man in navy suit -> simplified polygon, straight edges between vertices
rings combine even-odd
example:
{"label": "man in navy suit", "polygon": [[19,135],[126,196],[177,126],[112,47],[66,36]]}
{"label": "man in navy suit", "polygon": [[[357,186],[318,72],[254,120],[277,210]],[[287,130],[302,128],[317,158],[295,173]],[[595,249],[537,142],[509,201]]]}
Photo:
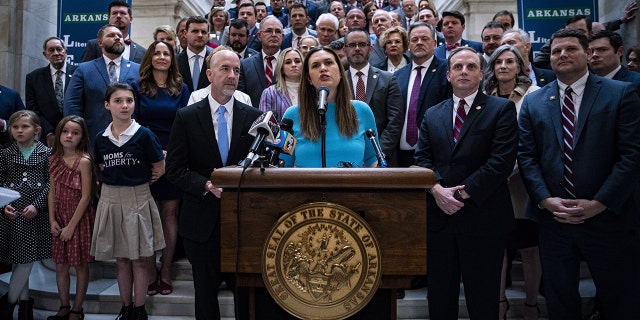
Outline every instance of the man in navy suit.
{"label": "man in navy suit", "polygon": [[247,43],[249,36],[249,30],[248,25],[246,21],[241,19],[233,19],[228,27],[228,39],[229,37],[228,44],[238,55],[241,60],[255,55],[259,54],[259,52],[247,47]]}
{"label": "man in navy suit", "polygon": [[139,78],[139,64],[124,59],[120,56],[124,50],[123,35],[115,25],[107,24],[98,31],[98,43],[103,53],[101,57],[87,62],[81,63],[73,74],[64,98],[64,104],[63,115],[77,115],[85,118],[89,132],[89,137],[93,140],[100,131],[106,128],[111,121],[111,116],[104,106],[104,97],[107,85],[113,82],[124,82],[131,83]]}
{"label": "man in navy suit", "polygon": [[205,61],[212,49],[206,45],[209,38],[208,22],[203,16],[192,16],[187,21],[187,49],[180,53],[177,57],[178,65],[183,81],[191,92],[201,89],[209,85],[206,73],[207,67]]}
{"label": "man in navy suit", "polygon": [[[411,55],[412,63],[396,71],[395,75],[401,91],[402,103],[406,111],[402,116],[403,122],[402,135],[399,143],[398,158],[398,166],[407,167],[414,164],[414,152],[417,142],[417,133],[425,112],[429,108],[450,97],[450,85],[446,78],[447,67],[446,61],[436,58],[433,53],[436,47],[435,34],[435,29],[430,25],[422,23],[415,23],[409,31],[409,51]],[[420,87],[415,84],[418,73],[420,69]],[[413,93],[414,89],[419,90],[419,94]],[[412,92],[414,97],[412,101]]]}
{"label": "man in navy suit", "polygon": [[8,130],[8,120],[13,113],[20,110],[26,109],[18,92],[14,90],[1,85],[0,86],[0,148],[6,146],[10,141]]}
{"label": "man in navy suit", "polygon": [[[125,47],[122,57],[132,62],[140,63],[146,50],[143,46],[131,40],[129,34],[129,29],[133,20],[131,8],[126,1],[115,0],[109,4],[109,24],[112,24],[118,27],[123,36],[123,43]],[[83,62],[94,60],[102,55],[102,51],[98,43],[98,39],[92,39],[87,42],[86,48],[80,60]]]}
{"label": "man in navy suit", "polygon": [[290,47],[297,48],[299,41],[302,37],[310,35],[317,38],[317,35],[315,31],[306,27],[309,22],[309,18],[307,14],[306,7],[302,4],[296,3],[291,6],[289,11],[290,19],[291,26],[289,32],[285,35],[281,45],[281,49],[290,48]]}
{"label": "man in navy suit", "polygon": [[420,126],[419,140],[415,155],[416,164],[434,171],[438,182],[429,190],[427,204],[427,246],[428,301],[430,317],[434,319],[458,319],[460,281],[462,279],[470,319],[498,319],[500,282],[506,234],[513,226],[514,218],[507,180],[513,169],[517,153],[517,128],[516,109],[514,103],[507,99],[486,95],[478,89],[483,77],[481,57],[472,48],[461,47],[454,50],[449,57],[447,77],[453,88],[453,97],[428,109]]}
{"label": "man in navy suit", "polygon": [[457,11],[446,11],[442,13],[442,31],[445,39],[445,43],[437,47],[435,51],[435,56],[441,59],[447,59],[454,48],[461,47],[471,47],[479,53],[483,54],[482,43],[479,42],[462,39],[462,34],[465,28],[465,18],[463,14]]}
{"label": "man in navy suit", "polygon": [[399,87],[393,74],[371,66],[368,61],[371,50],[371,41],[367,33],[362,30],[355,30],[348,33],[345,37],[345,45],[344,49],[349,65],[346,71],[353,97],[367,103],[374,113],[380,146],[387,159],[389,166],[397,166],[397,157],[396,152],[402,131],[404,121],[405,105],[403,105]]}
{"label": "man in navy suit", "polygon": [[640,187],[640,98],[634,85],[600,77],[589,73],[587,63],[590,52],[585,34],[577,30],[561,29],[553,34],[550,41],[552,70],[556,73],[557,80],[525,97],[519,116],[520,136],[518,159],[520,172],[530,197],[531,202],[527,216],[540,224],[539,243],[547,305],[550,319],[581,319],[582,303],[578,292],[579,280],[579,264],[582,258],[587,261],[606,319],[636,319],[640,313],[640,272],[640,242],[638,235]]}
{"label": "man in navy suit", "polygon": [[592,35],[589,39],[589,47],[591,54],[589,61],[589,66],[592,72],[600,76],[616,80],[635,84],[636,88],[640,91],[640,74],[629,70],[621,65],[621,59],[624,52],[622,37],[617,33],[606,30],[602,30]]}
{"label": "man in navy suit", "polygon": [[[218,290],[221,281],[220,250],[220,197],[222,189],[216,187],[209,177],[214,169],[236,164],[246,156],[253,140],[248,131],[254,120],[262,113],[257,109],[239,102],[232,97],[237,85],[240,69],[239,57],[230,49],[217,49],[211,59],[211,65],[206,74],[211,84],[211,93],[207,98],[187,107],[180,109],[176,115],[167,149],[167,178],[185,192],[179,218],[178,231],[183,238],[186,254],[192,266],[195,294],[195,315],[198,320],[220,319],[220,310],[217,302]],[[226,133],[221,134],[220,109],[223,105],[227,109],[222,112],[227,126]],[[226,139],[225,146],[221,149],[221,139],[224,135]],[[227,158],[223,159],[225,153]]]}
{"label": "man in navy suit", "polygon": [[542,87],[556,79],[555,74],[551,70],[534,67],[530,60],[531,54],[531,47],[530,38],[527,32],[521,29],[510,29],[503,32],[501,46],[506,44],[514,46],[520,53],[524,61],[524,65],[528,67],[527,73],[532,82],[532,85],[536,85]]}
{"label": "man in navy suit", "polygon": [[[279,54],[281,45],[283,38],[283,28],[281,22],[276,18],[272,16],[266,16],[260,26],[260,30],[257,35],[262,43],[262,50],[261,54],[250,57],[241,61],[241,70],[238,89],[251,97],[252,105],[257,108],[259,104],[260,98],[264,89],[276,81],[275,72],[276,60]],[[267,70],[266,66],[270,61],[271,67],[272,77],[269,84],[267,77]]]}
{"label": "man in navy suit", "polygon": [[[28,109],[33,111],[39,116],[42,128],[40,140],[52,148],[55,137],[55,129],[58,123],[63,118],[63,112],[64,94],[77,67],[66,63],[67,51],[63,41],[59,38],[55,37],[51,37],[45,40],[43,47],[43,54],[50,63],[45,67],[37,69],[26,75],[26,84],[25,89],[26,105]],[[58,96],[56,94],[56,82],[59,78],[60,89],[62,94]]]}

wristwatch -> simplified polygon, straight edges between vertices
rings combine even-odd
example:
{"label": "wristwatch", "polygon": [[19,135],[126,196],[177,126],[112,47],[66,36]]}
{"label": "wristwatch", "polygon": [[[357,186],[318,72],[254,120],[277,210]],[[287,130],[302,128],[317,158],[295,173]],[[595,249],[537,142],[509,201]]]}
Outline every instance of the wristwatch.
{"label": "wristwatch", "polygon": [[459,201],[464,203],[465,199],[463,199],[462,194],[460,189],[459,189],[454,192],[454,198]]}

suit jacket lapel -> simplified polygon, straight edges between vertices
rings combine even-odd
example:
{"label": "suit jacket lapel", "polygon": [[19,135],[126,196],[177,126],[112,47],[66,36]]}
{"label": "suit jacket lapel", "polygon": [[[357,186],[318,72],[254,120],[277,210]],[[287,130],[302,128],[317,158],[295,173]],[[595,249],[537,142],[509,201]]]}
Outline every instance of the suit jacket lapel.
{"label": "suit jacket lapel", "polygon": [[68,63],[66,67],[65,80],[65,85],[64,90],[66,94],[66,92],[67,88],[71,80],[72,76],[76,69],[76,66],[73,66],[69,64]]}
{"label": "suit jacket lapel", "polygon": [[587,80],[583,94],[578,114],[578,120],[575,125],[574,140],[574,147],[579,139],[591,110],[595,102],[599,92],[601,86],[599,85],[601,81],[596,78],[592,75],[590,75]]}
{"label": "suit jacket lapel", "polygon": [[103,57],[101,57],[98,59],[93,60],[94,67],[95,67],[98,72],[102,77],[107,86],[110,82],[106,65],[106,63]]}
{"label": "suit jacket lapel", "polygon": [[[461,132],[460,132],[457,145],[463,140],[467,133],[473,125],[473,124],[485,107],[486,99],[486,95],[479,91],[474,100],[464,121]],[[451,133],[453,139],[453,105],[452,107],[451,120],[450,125],[452,129]]]}
{"label": "suit jacket lapel", "polygon": [[[228,159],[232,159],[235,158],[231,155],[235,155],[238,151],[239,146],[241,145],[240,140],[243,135],[243,125],[246,120],[247,114],[243,105],[242,107],[237,100],[234,100],[232,126],[232,130],[230,146]],[[228,162],[227,165],[231,165]]]}
{"label": "suit jacket lapel", "polygon": [[373,96],[374,90],[375,92],[377,84],[379,76],[379,75],[377,71],[372,71],[372,68],[370,67],[367,81],[366,90],[366,96],[365,100],[369,106],[371,106],[373,102],[371,100]]}
{"label": "suit jacket lapel", "polygon": [[[261,88],[266,88],[266,77],[264,65],[263,61],[264,59],[263,55],[260,53],[254,60],[253,58],[253,63],[255,70],[259,76],[257,77],[260,82],[261,86]],[[276,80],[274,75],[272,82]]]}
{"label": "suit jacket lapel", "polygon": [[559,94],[559,88],[555,80],[549,87],[550,89],[546,92],[547,94],[542,102],[547,107],[554,129],[556,132],[556,136],[560,149],[564,148],[563,126],[562,121],[562,113],[561,108],[562,98]]}
{"label": "suit jacket lapel", "polygon": [[448,144],[452,152],[455,146],[453,139],[453,99],[448,99],[445,103],[444,107],[439,115],[440,119],[438,120],[441,125],[439,126],[440,130],[444,131],[442,136],[447,137]]}
{"label": "suit jacket lapel", "polygon": [[[420,102],[424,101],[428,90],[432,90],[436,88],[436,87],[430,85],[430,83],[434,77],[435,72],[437,71],[438,65],[438,61],[434,58],[429,66],[425,71],[424,69],[425,74],[422,81],[420,91],[419,114],[424,114],[427,108],[432,106],[427,106]],[[442,88],[437,88],[438,90],[442,90]]]}
{"label": "suit jacket lapel", "polygon": [[123,58],[121,60],[120,70],[119,81],[121,82],[125,82],[125,80],[126,80],[131,66],[131,62],[130,61]]}
{"label": "suit jacket lapel", "polygon": [[217,142],[217,137],[214,129],[212,120],[211,109],[208,98],[206,98],[198,102],[197,118],[203,131],[204,137],[214,137],[214,139],[206,139],[210,145],[211,150],[215,150],[214,154],[214,158],[219,162],[221,162],[221,158]]}

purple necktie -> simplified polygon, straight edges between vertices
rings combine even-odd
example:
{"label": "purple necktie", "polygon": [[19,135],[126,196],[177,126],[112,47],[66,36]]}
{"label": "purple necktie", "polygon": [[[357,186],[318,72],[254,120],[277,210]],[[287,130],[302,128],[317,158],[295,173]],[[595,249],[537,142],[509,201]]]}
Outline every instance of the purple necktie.
{"label": "purple necktie", "polygon": [[417,122],[418,102],[420,94],[422,76],[421,75],[421,70],[424,66],[418,66],[414,69],[416,70],[416,75],[414,79],[412,90],[411,90],[409,107],[407,120],[406,141],[410,146],[414,146],[418,140],[418,129]]}
{"label": "purple necktie", "polygon": [[564,187],[570,198],[576,199],[575,188],[573,182],[572,162],[573,154],[573,142],[575,127],[574,129],[575,119],[575,111],[571,88],[567,87],[565,90],[565,94],[563,99],[562,110],[563,133],[564,143]]}

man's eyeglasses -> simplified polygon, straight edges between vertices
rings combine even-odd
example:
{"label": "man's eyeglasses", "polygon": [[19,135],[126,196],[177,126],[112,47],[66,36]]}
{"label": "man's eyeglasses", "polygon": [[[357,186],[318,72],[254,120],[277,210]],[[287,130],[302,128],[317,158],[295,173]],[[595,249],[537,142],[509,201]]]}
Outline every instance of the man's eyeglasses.
{"label": "man's eyeglasses", "polygon": [[360,42],[358,43],[351,43],[345,44],[345,46],[352,49],[358,47],[362,48],[370,46],[369,45],[369,44],[364,42]]}

